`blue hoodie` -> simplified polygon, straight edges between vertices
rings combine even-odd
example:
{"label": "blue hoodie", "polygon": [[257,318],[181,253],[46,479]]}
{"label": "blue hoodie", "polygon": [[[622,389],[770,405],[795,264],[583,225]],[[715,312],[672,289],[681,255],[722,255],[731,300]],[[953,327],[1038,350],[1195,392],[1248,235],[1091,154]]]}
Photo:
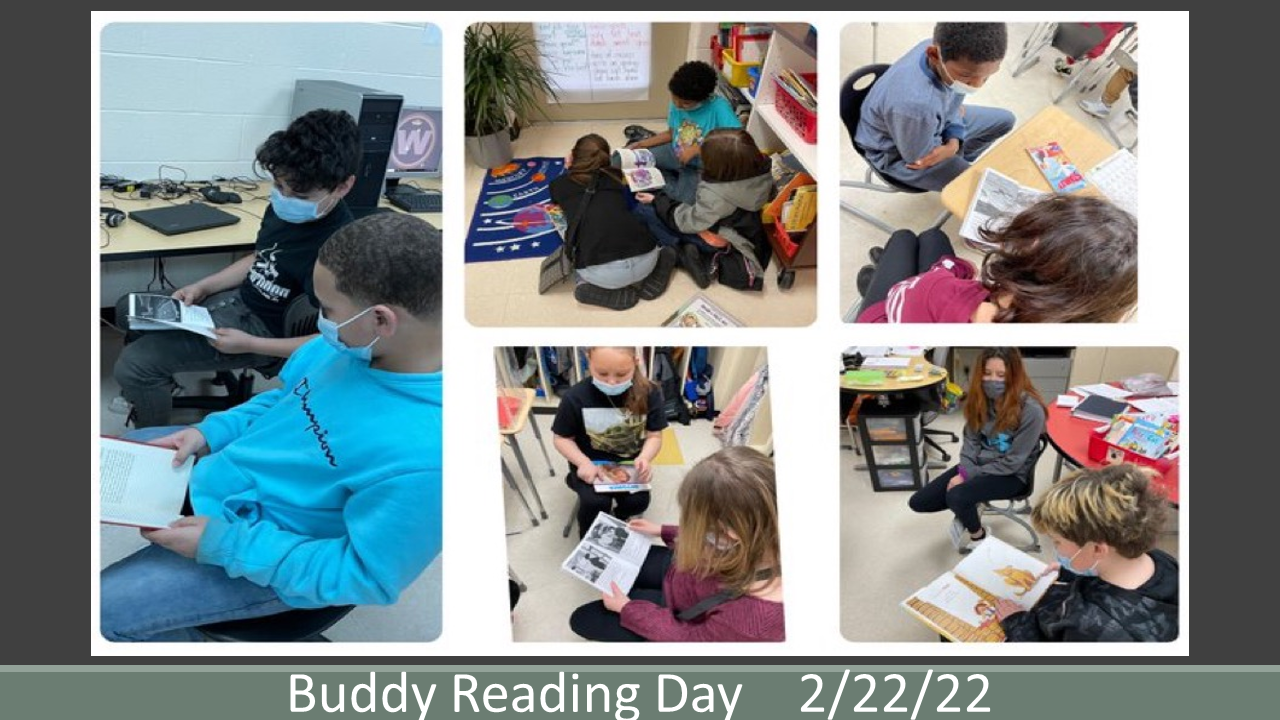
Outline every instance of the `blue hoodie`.
{"label": "blue hoodie", "polygon": [[199,425],[212,453],[196,464],[191,481],[191,500],[196,514],[210,518],[197,549],[197,562],[221,566],[229,574],[275,590],[283,602],[300,609],[341,604],[391,604],[431,561],[441,548],[441,373],[417,374],[386,372],[336,351],[320,338],[297,349],[281,371],[282,388],[265,392],[229,411],[212,414]]}

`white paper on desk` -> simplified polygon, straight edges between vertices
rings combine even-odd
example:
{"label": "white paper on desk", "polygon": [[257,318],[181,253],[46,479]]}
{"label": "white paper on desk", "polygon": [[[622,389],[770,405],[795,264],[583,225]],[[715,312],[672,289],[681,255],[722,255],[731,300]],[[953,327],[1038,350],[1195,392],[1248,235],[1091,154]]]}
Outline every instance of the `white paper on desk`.
{"label": "white paper on desk", "polygon": [[1072,387],[1071,391],[1083,396],[1092,395],[1098,395],[1115,400],[1122,400],[1133,394],[1131,392],[1105,384],[1092,384]]}
{"label": "white paper on desk", "polygon": [[891,348],[887,346],[850,346],[844,350],[844,355],[852,355],[856,353],[863,355],[866,358],[875,358],[887,356],[891,354]]}
{"label": "white paper on desk", "polygon": [[1074,408],[1084,399],[1077,395],[1058,395],[1056,401],[1056,406],[1066,408]]}
{"label": "white paper on desk", "polygon": [[1164,415],[1177,415],[1179,412],[1179,404],[1177,398],[1158,397],[1156,398],[1146,398],[1127,401],[1132,405],[1145,413],[1152,413]]}
{"label": "white paper on desk", "polygon": [[862,365],[862,369],[887,369],[906,368],[910,366],[911,358],[903,357],[884,357],[874,358],[866,358]]}
{"label": "white paper on desk", "polygon": [[893,356],[914,357],[923,356],[925,348],[922,346],[895,346],[890,348],[887,354]]}

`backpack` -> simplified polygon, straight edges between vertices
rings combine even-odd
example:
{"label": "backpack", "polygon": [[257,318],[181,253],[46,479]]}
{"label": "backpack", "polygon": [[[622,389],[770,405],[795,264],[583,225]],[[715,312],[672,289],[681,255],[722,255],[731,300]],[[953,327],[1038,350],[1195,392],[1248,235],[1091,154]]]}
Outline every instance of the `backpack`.
{"label": "backpack", "polygon": [[662,389],[665,415],[668,420],[674,420],[684,425],[689,425],[691,419],[689,410],[684,401],[681,390],[681,380],[672,357],[672,347],[659,347],[655,349],[653,360],[653,380]]}
{"label": "backpack", "polygon": [[689,377],[685,380],[684,391],[685,398],[692,407],[692,416],[708,419],[713,419],[717,414],[712,383],[711,379],[714,372],[714,366],[707,362],[709,350],[705,347],[692,347],[690,351]]}

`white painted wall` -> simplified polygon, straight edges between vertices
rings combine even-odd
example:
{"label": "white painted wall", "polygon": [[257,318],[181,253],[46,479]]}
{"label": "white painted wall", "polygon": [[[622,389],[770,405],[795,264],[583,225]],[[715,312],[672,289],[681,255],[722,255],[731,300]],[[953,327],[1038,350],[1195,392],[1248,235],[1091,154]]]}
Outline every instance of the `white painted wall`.
{"label": "white painted wall", "polygon": [[[101,37],[101,172],[139,180],[157,178],[160,164],[182,168],[191,180],[220,176],[251,175],[255,148],[271,133],[288,125],[295,79],[337,80],[403,95],[407,105],[442,105],[441,34],[436,26],[422,23],[116,23],[104,27]],[[102,305],[111,305],[119,295],[146,285],[152,274],[150,261],[102,263]],[[178,284],[197,280],[235,260],[229,255],[166,259],[167,274]],[[180,172],[165,170],[164,177],[181,177]]]}

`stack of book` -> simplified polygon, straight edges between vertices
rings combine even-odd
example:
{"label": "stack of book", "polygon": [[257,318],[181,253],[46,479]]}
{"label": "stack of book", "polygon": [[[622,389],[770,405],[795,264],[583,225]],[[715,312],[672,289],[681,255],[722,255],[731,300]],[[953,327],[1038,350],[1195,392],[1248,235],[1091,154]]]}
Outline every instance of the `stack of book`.
{"label": "stack of book", "polygon": [[795,189],[790,199],[783,205],[781,218],[783,226],[788,232],[799,232],[808,228],[813,222],[816,217],[817,201],[817,184],[801,186]]}
{"label": "stack of book", "polygon": [[784,90],[804,108],[812,112],[817,112],[816,90],[809,82],[798,73],[788,67],[775,74],[780,89]]}

